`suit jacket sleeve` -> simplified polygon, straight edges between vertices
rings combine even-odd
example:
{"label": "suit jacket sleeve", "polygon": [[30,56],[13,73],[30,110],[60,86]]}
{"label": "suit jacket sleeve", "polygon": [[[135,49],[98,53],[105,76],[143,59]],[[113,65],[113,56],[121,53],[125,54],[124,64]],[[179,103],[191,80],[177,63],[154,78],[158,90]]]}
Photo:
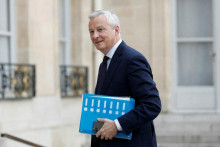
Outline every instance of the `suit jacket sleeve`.
{"label": "suit jacket sleeve", "polygon": [[152,121],[153,119],[157,117],[161,110],[161,104],[158,91],[155,83],[153,80],[153,78],[150,66],[145,58],[145,57],[140,54],[137,54],[130,58],[128,65],[127,74],[129,86],[131,93],[131,97],[135,99],[135,109],[122,116],[118,118],[118,120],[124,132],[127,134],[133,131],[138,126],[140,126],[148,121]]}

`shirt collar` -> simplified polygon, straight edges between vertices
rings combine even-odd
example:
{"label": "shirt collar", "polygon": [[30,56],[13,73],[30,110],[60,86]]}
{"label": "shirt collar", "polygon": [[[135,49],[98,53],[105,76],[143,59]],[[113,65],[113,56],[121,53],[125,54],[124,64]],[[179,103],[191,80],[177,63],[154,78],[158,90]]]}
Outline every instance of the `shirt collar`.
{"label": "shirt collar", "polygon": [[106,55],[107,56],[111,59],[113,56],[116,50],[122,41],[121,38],[109,51]]}

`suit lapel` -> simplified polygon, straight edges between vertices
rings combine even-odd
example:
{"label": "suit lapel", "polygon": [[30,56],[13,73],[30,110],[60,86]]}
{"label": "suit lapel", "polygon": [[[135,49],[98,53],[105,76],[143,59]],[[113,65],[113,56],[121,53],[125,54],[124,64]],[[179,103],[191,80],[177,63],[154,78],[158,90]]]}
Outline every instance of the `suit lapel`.
{"label": "suit lapel", "polygon": [[111,60],[108,70],[107,70],[103,86],[101,92],[101,93],[105,94],[107,91],[110,85],[113,78],[117,71],[117,69],[121,61],[121,58],[123,47],[125,44],[123,40],[122,42],[117,49],[114,54],[112,59]]}

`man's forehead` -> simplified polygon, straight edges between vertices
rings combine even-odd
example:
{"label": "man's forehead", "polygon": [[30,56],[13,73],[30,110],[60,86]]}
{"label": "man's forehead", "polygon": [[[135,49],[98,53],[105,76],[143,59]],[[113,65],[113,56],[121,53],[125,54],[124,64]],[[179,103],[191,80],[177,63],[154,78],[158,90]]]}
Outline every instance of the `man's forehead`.
{"label": "man's forehead", "polygon": [[107,27],[109,24],[107,22],[101,21],[94,21],[96,22],[90,21],[88,27],[92,29],[99,28]]}
{"label": "man's forehead", "polygon": [[95,25],[95,26],[93,25],[89,25],[89,29],[102,28],[106,27],[105,26],[101,24],[99,25]]}

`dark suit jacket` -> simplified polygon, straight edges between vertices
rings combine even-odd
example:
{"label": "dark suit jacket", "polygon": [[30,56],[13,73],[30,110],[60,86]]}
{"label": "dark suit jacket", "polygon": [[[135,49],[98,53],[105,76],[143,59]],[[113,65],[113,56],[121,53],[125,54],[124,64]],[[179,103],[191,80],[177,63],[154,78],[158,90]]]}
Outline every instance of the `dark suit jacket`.
{"label": "dark suit jacket", "polygon": [[152,120],[157,117],[161,110],[161,103],[158,91],[154,82],[150,66],[144,56],[135,50],[128,46],[122,40],[122,42],[117,49],[114,54],[109,66],[104,82],[103,86],[100,93],[97,93],[97,87],[100,85],[97,85],[96,90],[96,94],[106,95],[113,96],[128,96],[135,99],[135,109],[122,116],[118,118],[118,120],[125,134],[133,133],[132,140],[117,139],[115,137],[112,141],[108,141],[98,139],[94,136],[92,136],[92,147],[148,147],[157,147],[154,125]]}

